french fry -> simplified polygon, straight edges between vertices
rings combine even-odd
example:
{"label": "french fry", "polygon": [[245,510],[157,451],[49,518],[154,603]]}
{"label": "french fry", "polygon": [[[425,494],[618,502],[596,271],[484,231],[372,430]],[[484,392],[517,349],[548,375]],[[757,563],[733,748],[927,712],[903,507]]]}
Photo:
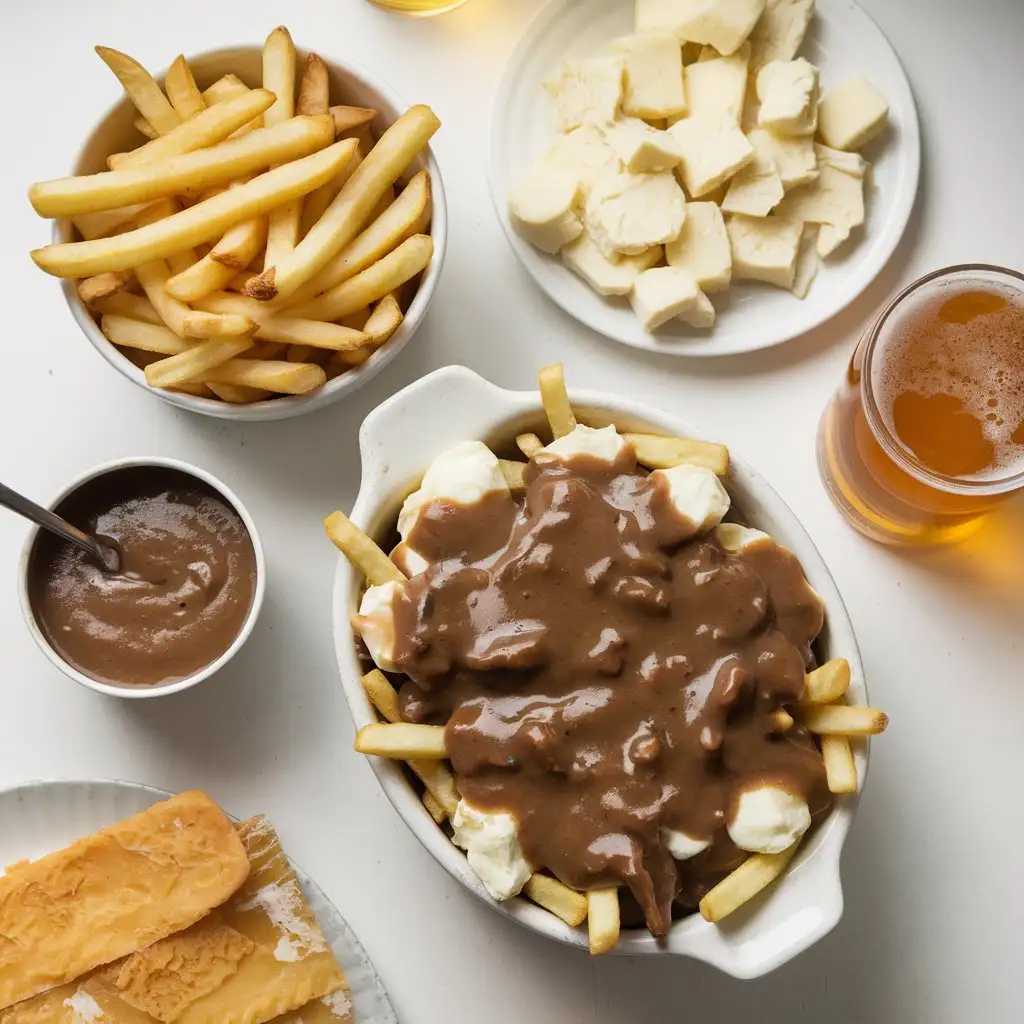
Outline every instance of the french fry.
{"label": "french fry", "polygon": [[820,737],[822,755],[825,767],[826,778],[830,792],[837,794],[856,793],[858,787],[856,767],[849,739],[844,736],[824,735]]}
{"label": "french fry", "polygon": [[525,463],[501,459],[499,462],[499,467],[505,480],[512,492],[525,489],[525,482],[524,475],[527,464]]}
{"label": "french fry", "polygon": [[241,294],[245,285],[252,277],[257,276],[256,272],[251,270],[246,270],[236,273],[226,285],[224,289]]}
{"label": "french fry", "polygon": [[334,105],[328,109],[334,120],[336,137],[371,123],[377,115],[377,111],[372,108],[365,108],[342,105]]}
{"label": "french fry", "polygon": [[563,364],[557,363],[543,368],[539,371],[538,378],[540,394],[543,407],[553,434],[556,439],[572,432],[578,425],[568,397],[565,382]]}
{"label": "french fry", "polygon": [[587,913],[589,936],[589,947],[591,955],[598,955],[611,951],[617,944],[620,931],[620,908],[617,888],[592,890],[587,893]]}
{"label": "french fry", "polygon": [[146,297],[126,292],[119,292],[97,302],[96,309],[103,314],[116,315],[153,324],[159,325],[163,323],[155,309]]}
{"label": "french fry", "polygon": [[325,322],[280,316],[267,320],[257,328],[257,337],[263,340],[283,342],[295,346],[310,346],[315,348],[342,351],[358,348],[370,340],[367,333],[355,331],[337,324]]}
{"label": "french fry", "polygon": [[805,676],[804,692],[801,696],[801,704],[830,704],[844,696],[850,685],[851,673],[848,661],[842,658],[836,658],[827,662]]}
{"label": "french fry", "polygon": [[356,735],[355,748],[357,752],[403,760],[430,759],[434,760],[447,758],[447,753],[444,727],[439,726],[403,723],[377,723],[362,727]]}
{"label": "french fry", "polygon": [[799,846],[799,840],[779,854],[755,854],[751,856],[707,893],[700,902],[699,909],[704,919],[712,923],[720,921],[738,909],[767,887],[785,870]]}
{"label": "french fry", "polygon": [[430,180],[427,171],[420,171],[409,183],[395,202],[347,246],[327,263],[319,272],[297,289],[288,301],[288,305],[301,303],[329,290],[367,268],[415,234],[430,204]]}
{"label": "french fry", "polygon": [[195,264],[199,258],[195,248],[189,248],[181,252],[168,255],[166,259],[169,270],[172,276],[179,274],[185,271]]}
{"label": "french fry", "polygon": [[151,204],[145,203],[140,203],[82,215],[72,218],[72,223],[84,240],[91,240],[109,235],[133,221],[137,216]]}
{"label": "french fry", "polygon": [[184,320],[190,311],[188,306],[168,294],[165,289],[166,282],[170,279],[170,271],[164,259],[157,258],[139,264],[136,268],[136,274],[146,296],[165,324],[175,333],[181,337],[185,337]]}
{"label": "french fry", "polygon": [[250,404],[268,399],[273,397],[273,393],[265,390],[233,385],[213,383],[206,385],[215,396],[223,401],[233,404]]}
{"label": "french fry", "polygon": [[371,702],[380,714],[388,722],[395,723],[402,721],[398,693],[385,676],[379,669],[374,669],[362,677],[361,682]]}
{"label": "french fry", "polygon": [[347,140],[262,174],[245,184],[202,202],[160,222],[112,237],[80,242],[54,244],[33,251],[31,256],[42,270],[59,277],[83,277],[106,271],[128,269],[148,259],[166,255],[217,237],[234,224],[265,213],[284,202],[310,191],[329,180],[350,158],[357,144]]}
{"label": "french fry", "polygon": [[371,223],[383,215],[393,204],[396,198],[393,186],[388,186],[366,219],[366,223]]}
{"label": "french fry", "polygon": [[247,317],[232,314],[224,315],[193,311],[184,316],[183,327],[185,337],[196,339],[212,339],[235,338],[242,335],[252,335],[257,327],[256,323]]}
{"label": "french fry", "polygon": [[[299,237],[304,238],[334,200],[351,175],[362,161],[361,149],[357,148],[352,160],[335,178],[308,195],[304,198],[299,230]],[[307,297],[311,297],[317,292],[309,292]],[[297,291],[291,300],[298,301],[295,296]]]}
{"label": "french fry", "polygon": [[856,736],[876,735],[886,730],[888,723],[888,716],[880,710],[867,707],[833,704],[829,705],[805,705],[796,707],[796,717],[801,724],[811,732],[821,735]]}
{"label": "french fry", "polygon": [[209,108],[204,109],[166,134],[130,152],[113,154],[108,159],[108,166],[115,170],[149,164],[171,157],[200,150],[223,141],[239,128],[261,114],[274,103],[274,94],[265,89],[254,89]]}
{"label": "french fry", "polygon": [[166,355],[176,355],[187,350],[192,344],[165,327],[113,314],[103,314],[100,323],[100,330],[115,345]]}
{"label": "french fry", "polygon": [[197,397],[212,399],[216,397],[213,391],[207,385],[186,382],[169,389],[175,391],[185,393]]}
{"label": "french fry", "polygon": [[153,388],[170,388],[189,383],[241,353],[252,345],[251,336],[250,337],[218,338],[201,342],[183,352],[151,364],[145,370],[147,383]]}
{"label": "french fry", "polygon": [[710,470],[720,476],[728,473],[729,463],[728,447],[716,443],[697,440],[676,438],[650,434],[626,432],[621,437],[633,446],[638,462],[650,469],[667,469],[683,464],[699,466]]}
{"label": "french fry", "polygon": [[182,120],[149,72],[135,59],[119,51],[103,46],[96,46],[95,50],[117,77],[139,112],[150,126],[160,135],[166,134],[181,124]]}
{"label": "french fry", "polygon": [[183,55],[178,55],[169,67],[164,83],[167,97],[173,108],[184,121],[196,116],[206,109],[206,104],[193,76],[190,66]]}
{"label": "french fry", "polygon": [[311,52],[307,57],[300,84],[296,104],[296,112],[300,114],[329,114],[329,75],[327,66],[317,54]]}
{"label": "french fry", "polygon": [[[287,166],[292,169],[300,158],[325,148],[333,137],[328,117],[298,117],[271,128],[260,129],[240,138],[225,140],[209,148],[173,156],[154,164],[146,164],[95,174],[54,180],[35,184],[29,189],[29,197],[36,212],[45,217],[71,216],[173,195],[187,188],[203,188],[226,183],[237,177],[286,161],[296,161]],[[247,186],[241,186],[233,192],[240,192]]]}
{"label": "french fry", "polygon": [[387,342],[402,323],[404,318],[397,300],[392,293],[382,298],[373,310],[364,327],[364,333],[369,337],[373,347],[378,347]]}
{"label": "french fry", "polygon": [[357,527],[341,511],[336,511],[324,520],[325,529],[329,538],[353,565],[362,572],[370,585],[378,585],[393,581],[402,582],[406,577],[375,542],[370,537]]}
{"label": "french fry", "polygon": [[421,797],[421,800],[428,813],[437,825],[442,825],[447,818],[447,815],[444,809],[429,790],[424,790]]}
{"label": "french fry", "polygon": [[587,918],[588,908],[588,897],[570,888],[551,876],[534,873],[524,886],[523,893],[536,903],[554,914],[571,927],[578,927]]}
{"label": "french fry", "polygon": [[[419,273],[426,267],[433,255],[433,239],[428,235],[414,235],[370,267],[320,296],[288,309],[291,315],[307,318],[333,321],[376,302]],[[245,294],[252,294],[253,289],[250,281]]]}
{"label": "french fry", "polygon": [[202,98],[206,106],[213,106],[249,90],[247,85],[236,75],[232,73],[227,73],[208,87],[202,94]]}
{"label": "french fry", "polygon": [[143,117],[139,116],[133,122],[134,125],[146,138],[151,140],[159,138],[159,134],[155,131]]}
{"label": "french fry", "polygon": [[528,459],[533,457],[543,448],[543,444],[538,436],[532,433],[524,433],[516,436],[516,443],[520,450]]}
{"label": "french fry", "polygon": [[359,233],[381,196],[400,176],[441,124],[429,107],[420,105],[413,107],[394,122],[354,172],[326,212],[287,258],[271,263],[268,258],[267,269],[248,286],[248,294],[263,301],[268,301],[278,296],[285,298],[320,270]]}
{"label": "french fry", "polygon": [[285,394],[306,394],[326,383],[326,375],[322,367],[314,364],[295,364],[271,359],[233,358],[207,374],[203,375],[202,383],[223,383],[263,389]]}
{"label": "french fry", "polygon": [[135,280],[135,275],[133,271],[128,270],[99,274],[77,282],[77,290],[79,297],[85,304],[90,306],[123,290]]}
{"label": "french fry", "polygon": [[167,293],[184,302],[194,302],[227,286],[236,273],[239,266],[247,266],[262,248],[265,242],[267,226],[266,218],[258,217],[237,224],[226,232],[209,253],[192,266],[171,278],[166,285]]}

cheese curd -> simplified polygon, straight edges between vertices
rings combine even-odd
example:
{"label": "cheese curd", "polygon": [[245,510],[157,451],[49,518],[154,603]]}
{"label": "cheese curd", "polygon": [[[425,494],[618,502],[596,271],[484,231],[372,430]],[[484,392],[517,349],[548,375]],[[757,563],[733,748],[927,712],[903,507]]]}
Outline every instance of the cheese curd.
{"label": "cheese curd", "polygon": [[694,115],[713,119],[739,127],[747,84],[748,47],[744,47],[734,54],[725,58],[712,48],[705,48],[697,61],[685,67],[685,80],[689,112]]}
{"label": "cheese curd", "polygon": [[667,484],[670,500],[680,515],[694,525],[696,533],[704,532],[719,524],[730,508],[730,499],[728,493],[713,471],[698,466],[683,464],[667,469],[660,469],[652,472],[650,477],[660,477]]}
{"label": "cheese curd", "polygon": [[803,41],[813,13],[815,0],[766,0],[764,12],[750,35],[752,68],[757,69],[769,62],[778,60],[787,61],[795,57]]}
{"label": "cheese curd", "polygon": [[553,255],[583,232],[583,224],[575,209],[579,186],[579,175],[570,169],[543,162],[533,168],[512,190],[509,200],[510,219],[517,231],[524,239],[543,251]]}
{"label": "cheese curd", "polygon": [[601,251],[610,259],[617,254],[634,255],[678,237],[685,220],[685,197],[672,173],[634,174],[623,172],[603,175],[594,185],[586,202],[584,218],[588,233]]}
{"label": "cheese curd", "polygon": [[533,873],[533,869],[524,857],[518,838],[517,822],[510,813],[481,811],[460,798],[452,819],[453,843],[466,851],[469,864],[493,898],[502,902],[517,895]]}
{"label": "cheese curd", "polygon": [[566,62],[557,78],[545,85],[555,102],[560,128],[566,132],[587,124],[601,124],[613,121],[618,113],[624,87],[625,62],[620,56],[606,56]]}
{"label": "cheese curd", "polygon": [[652,331],[672,318],[688,313],[696,307],[700,292],[692,275],[687,270],[677,267],[656,267],[641,273],[634,284],[630,300],[635,313],[646,330]]}
{"label": "cheese curd", "polygon": [[667,131],[656,129],[638,119],[630,118],[619,121],[608,129],[606,136],[609,144],[627,170],[634,173],[669,171],[680,163],[681,157],[676,141]]}
{"label": "cheese curd", "polygon": [[629,294],[637,278],[641,272],[657,264],[663,256],[662,246],[655,246],[637,255],[629,256],[617,256],[612,260],[602,252],[587,233],[561,251],[564,263],[602,296],[620,296]]}
{"label": "cheese curd", "polygon": [[758,71],[756,82],[757,95],[761,103],[758,114],[758,122],[760,126],[782,135],[812,135],[817,126],[818,114],[818,69],[802,58],[791,61],[772,61]]}
{"label": "cheese curd", "polygon": [[730,553],[739,553],[754,545],[771,541],[770,536],[763,531],[733,523],[720,523],[715,529],[716,538],[723,549]]}
{"label": "cheese curd", "polygon": [[363,595],[355,624],[375,664],[385,672],[397,672],[398,668],[393,661],[395,642],[395,629],[393,607],[394,598],[403,585],[397,581],[389,581],[383,584],[369,587]]}
{"label": "cheese curd", "polygon": [[681,831],[662,827],[660,831],[661,837],[671,856],[676,860],[683,861],[691,859],[711,846],[711,840],[705,840],[697,839]]}
{"label": "cheese curd", "polygon": [[731,818],[727,823],[728,836],[738,848],[754,853],[776,854],[786,850],[804,835],[811,823],[811,815],[806,801],[784,789],[772,786],[759,786],[741,792]]}
{"label": "cheese curd", "polygon": [[815,181],[818,177],[818,162],[817,147],[810,136],[779,136],[765,129],[758,128],[749,132],[747,136],[759,157],[773,162],[785,191],[794,187]]}
{"label": "cheese curd", "polygon": [[699,288],[705,292],[728,288],[731,279],[732,260],[729,240],[721,210],[714,202],[694,202],[687,205],[687,217],[679,237],[666,246],[665,253],[668,264],[688,270],[693,276]]}
{"label": "cheese curd", "polygon": [[836,89],[829,92],[822,98],[819,111],[819,132],[825,144],[837,150],[850,150],[860,148],[884,128],[888,120],[889,106],[886,100],[870,83],[865,76],[860,75]]}
{"label": "cheese curd", "polygon": [[697,199],[718,188],[754,158],[754,149],[741,130],[731,123],[724,123],[711,116],[690,115],[667,130],[675,138],[682,157],[680,173],[690,198]]}
{"label": "cheese curd", "polygon": [[804,224],[798,250],[793,282],[791,290],[795,296],[801,299],[805,299],[819,268],[819,256],[817,248],[819,226],[815,224]]}
{"label": "cheese curd", "polygon": [[639,32],[666,30],[674,33],[681,42],[689,41],[713,46],[718,52],[726,55],[734,53],[747,39],[765,8],[765,0],[636,0],[636,24]]}
{"label": "cheese curd", "polygon": [[615,461],[626,447],[626,443],[618,433],[614,425],[610,425],[603,428],[592,428],[579,423],[570,433],[556,439],[542,450],[545,454],[555,455],[565,459],[575,456],[586,456],[610,463]]}
{"label": "cheese curd", "polygon": [[830,224],[846,231],[863,224],[865,219],[864,192],[864,180],[836,169],[832,164],[820,164],[818,179],[814,182],[790,192],[779,206],[779,215],[794,220],[819,224]]}
{"label": "cheese curd", "polygon": [[560,137],[542,156],[540,163],[556,166],[577,175],[580,199],[584,201],[596,179],[610,168],[618,169],[619,163],[618,157],[608,144],[604,131],[594,125],[584,125]]}
{"label": "cheese curd", "polygon": [[611,44],[612,51],[622,55],[625,62],[625,90],[621,105],[622,112],[630,116],[649,119],[660,119],[686,112],[687,106],[683,74],[682,53],[678,40],[669,32],[652,32],[618,39]]}
{"label": "cheese curd", "polygon": [[721,210],[726,213],[735,213],[765,218],[783,198],[785,191],[773,160],[765,158],[755,152],[755,158],[732,178],[721,204]]}
{"label": "cheese curd", "polygon": [[739,278],[758,280],[789,290],[793,286],[802,232],[802,223],[798,220],[789,220],[777,215],[767,218],[759,218],[736,215],[729,218],[726,225],[731,245],[734,275]]}

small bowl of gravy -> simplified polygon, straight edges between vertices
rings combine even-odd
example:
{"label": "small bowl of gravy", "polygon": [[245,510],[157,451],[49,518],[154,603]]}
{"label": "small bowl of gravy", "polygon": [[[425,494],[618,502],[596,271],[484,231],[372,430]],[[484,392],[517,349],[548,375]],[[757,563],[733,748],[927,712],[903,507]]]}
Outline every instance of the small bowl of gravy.
{"label": "small bowl of gravy", "polygon": [[48,507],[64,518],[116,548],[121,560],[117,573],[106,572],[83,551],[42,530],[33,530],[25,545],[20,566],[20,598],[28,627],[43,653],[68,677],[97,692],[125,698],[162,696],[192,687],[222,668],[242,646],[254,627],[264,596],[265,567],[263,551],[252,517],[229,488],[205,471],[177,460],[160,458],[128,458],[100,465],[72,481]]}

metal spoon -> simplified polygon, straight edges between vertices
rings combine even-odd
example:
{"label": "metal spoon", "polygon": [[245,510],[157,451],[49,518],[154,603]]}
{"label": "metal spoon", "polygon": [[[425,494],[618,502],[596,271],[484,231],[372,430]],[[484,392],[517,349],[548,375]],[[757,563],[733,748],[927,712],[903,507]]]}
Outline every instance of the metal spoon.
{"label": "metal spoon", "polygon": [[94,558],[105,571],[116,574],[120,568],[120,557],[115,549],[84,532],[53,513],[33,502],[0,482],[0,504],[26,518],[41,527],[84,550]]}

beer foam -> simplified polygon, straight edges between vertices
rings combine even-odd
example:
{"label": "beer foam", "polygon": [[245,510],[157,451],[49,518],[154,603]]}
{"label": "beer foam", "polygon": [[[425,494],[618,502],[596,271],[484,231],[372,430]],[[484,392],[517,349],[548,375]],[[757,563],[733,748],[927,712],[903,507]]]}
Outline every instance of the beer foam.
{"label": "beer foam", "polygon": [[[890,315],[878,340],[872,367],[872,384],[877,405],[889,430],[896,434],[893,416],[894,403],[899,395],[912,390],[925,398],[944,393],[960,400],[965,410],[980,423],[984,435],[994,450],[993,462],[983,471],[963,478],[980,481],[1004,479],[1024,470],[1024,394],[1024,292],[985,279],[974,283],[961,281],[937,284]],[[1003,308],[976,315],[964,322],[946,322],[938,316],[941,307],[966,292],[983,292],[1006,299]]]}

